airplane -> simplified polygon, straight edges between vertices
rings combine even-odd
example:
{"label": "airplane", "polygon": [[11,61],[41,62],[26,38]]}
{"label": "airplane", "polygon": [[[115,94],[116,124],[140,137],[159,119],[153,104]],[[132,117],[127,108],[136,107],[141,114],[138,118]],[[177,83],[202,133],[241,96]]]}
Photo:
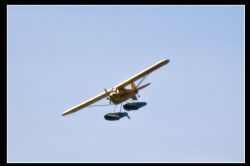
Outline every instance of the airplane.
{"label": "airplane", "polygon": [[[86,107],[89,107],[94,103],[105,98],[109,101],[109,105],[116,105],[114,106],[121,104],[120,111],[120,112],[115,112],[106,114],[104,117],[107,120],[118,120],[123,117],[128,117],[130,120],[130,118],[126,112],[121,112],[121,108],[123,103],[124,102],[128,100],[138,100],[137,95],[139,98],[138,92],[143,89],[150,85],[152,83],[143,84],[145,85],[140,86],[141,84],[148,75],[154,71],[170,62],[167,58],[166,60],[162,60],[144,70],[128,79],[113,87],[109,89],[104,89],[104,92],[101,93],[94,97],[67,110],[62,113],[62,117],[63,116],[73,113],[82,109]],[[128,111],[132,110],[136,110],[141,107],[146,105],[146,102],[135,102],[131,103],[128,103],[123,106],[124,109]],[[135,86],[135,81],[139,80],[140,79],[141,79],[139,83]],[[130,89],[124,88],[129,85],[130,85]]]}

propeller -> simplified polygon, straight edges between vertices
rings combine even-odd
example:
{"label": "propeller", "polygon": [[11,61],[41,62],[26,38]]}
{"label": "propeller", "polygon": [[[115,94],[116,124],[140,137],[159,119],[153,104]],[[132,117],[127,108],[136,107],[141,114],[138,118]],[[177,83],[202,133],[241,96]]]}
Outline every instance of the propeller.
{"label": "propeller", "polygon": [[105,87],[104,90],[107,94],[108,92],[106,88]]}
{"label": "propeller", "polygon": [[[110,92],[109,93],[105,87],[104,90],[105,91],[108,96]],[[111,101],[109,97],[105,98],[108,100],[109,100],[109,104],[111,104]]]}

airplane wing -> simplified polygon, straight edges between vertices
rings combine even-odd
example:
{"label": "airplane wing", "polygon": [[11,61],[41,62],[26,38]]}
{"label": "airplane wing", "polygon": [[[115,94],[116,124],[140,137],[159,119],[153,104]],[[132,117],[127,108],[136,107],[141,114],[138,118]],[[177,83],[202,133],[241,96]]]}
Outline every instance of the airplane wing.
{"label": "airplane wing", "polygon": [[[161,61],[137,74],[123,82],[114,87],[114,88],[119,89],[128,85],[132,82],[133,82],[148,74],[161,67],[169,62],[169,60],[163,60]],[[100,93],[100,94],[88,100],[73,107],[67,110],[62,113],[63,116],[77,111],[94,103],[108,96],[112,89],[108,89],[107,92]]]}
{"label": "airplane wing", "polygon": [[130,83],[135,81],[143,77],[152,72],[156,70],[164,65],[165,65],[170,61],[168,60],[163,60],[153,65],[139,73],[135,75],[123,82],[115,86],[116,89],[119,89],[124,87],[130,84]]}
{"label": "airplane wing", "polygon": [[89,106],[89,105],[94,103],[108,96],[110,91],[112,90],[110,89],[106,92],[100,93],[100,94],[88,100],[73,107],[67,110],[62,113],[62,116],[75,112],[85,107]]}

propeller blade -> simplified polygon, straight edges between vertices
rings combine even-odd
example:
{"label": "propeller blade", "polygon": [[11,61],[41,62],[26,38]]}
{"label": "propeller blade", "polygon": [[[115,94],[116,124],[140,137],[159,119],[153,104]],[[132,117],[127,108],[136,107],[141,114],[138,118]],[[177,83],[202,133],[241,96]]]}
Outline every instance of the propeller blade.
{"label": "propeller blade", "polygon": [[108,92],[106,88],[105,87],[104,90],[107,94]]}
{"label": "propeller blade", "polygon": [[[104,90],[105,91],[108,96],[110,92],[109,93],[105,87]],[[111,104],[112,103],[109,97],[107,97],[107,100],[109,100],[109,104]]]}

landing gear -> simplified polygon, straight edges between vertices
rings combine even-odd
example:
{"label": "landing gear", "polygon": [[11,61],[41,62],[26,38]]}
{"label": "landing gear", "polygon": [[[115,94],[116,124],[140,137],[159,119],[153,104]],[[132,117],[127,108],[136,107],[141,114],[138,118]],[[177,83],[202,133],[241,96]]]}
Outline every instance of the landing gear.
{"label": "landing gear", "polygon": [[120,113],[121,111],[121,110],[123,103],[121,103],[120,108]]}
{"label": "landing gear", "polygon": [[117,104],[116,106],[115,104],[114,112],[115,112]]}
{"label": "landing gear", "polygon": [[127,112],[115,112],[113,113],[109,113],[104,116],[105,120],[108,120],[113,121],[118,120],[124,117],[127,117],[129,119],[131,118],[129,117]]}
{"label": "landing gear", "polygon": [[[123,103],[121,103],[120,106],[120,111],[119,112],[123,111],[122,110]],[[115,114],[116,110],[116,106],[118,105],[115,105],[114,112]]]}
{"label": "landing gear", "polygon": [[105,120],[113,121],[118,120],[124,117],[127,117],[129,120],[130,118],[127,112],[122,112],[122,108],[123,104],[122,102],[120,106],[120,111],[119,112],[115,112],[116,110],[116,106],[118,105],[115,105],[114,112],[113,113],[109,113],[105,115],[104,116]]}
{"label": "landing gear", "polygon": [[130,102],[132,103],[127,103],[123,105],[123,107],[126,111],[137,110],[142,107],[146,105],[148,103],[144,102]]}

